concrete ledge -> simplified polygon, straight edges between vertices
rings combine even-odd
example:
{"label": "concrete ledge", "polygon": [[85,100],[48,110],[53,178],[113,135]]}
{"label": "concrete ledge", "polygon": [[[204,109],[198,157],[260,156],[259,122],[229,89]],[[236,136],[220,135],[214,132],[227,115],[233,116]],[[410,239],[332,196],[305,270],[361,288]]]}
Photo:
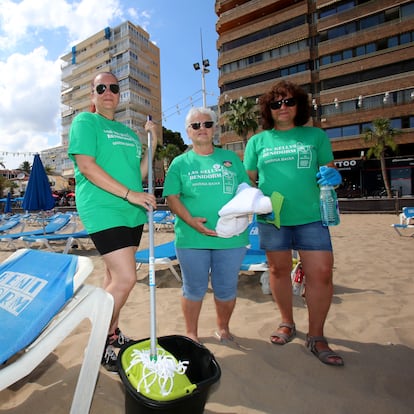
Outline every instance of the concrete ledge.
{"label": "concrete ledge", "polygon": [[339,208],[342,213],[393,213],[397,214],[401,212],[402,207],[414,206],[414,197],[403,197],[401,198],[394,198],[390,199],[386,198],[355,198],[349,199],[339,198]]}

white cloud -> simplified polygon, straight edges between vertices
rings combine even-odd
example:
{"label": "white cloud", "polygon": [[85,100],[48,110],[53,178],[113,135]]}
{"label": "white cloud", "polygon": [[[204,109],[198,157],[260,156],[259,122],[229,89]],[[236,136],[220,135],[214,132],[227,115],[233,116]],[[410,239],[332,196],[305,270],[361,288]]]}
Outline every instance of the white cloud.
{"label": "white cloud", "polygon": [[[83,40],[107,26],[112,26],[132,17],[135,24],[148,24],[149,14],[130,7],[124,14],[121,0],[83,0],[79,1],[59,0],[25,0],[18,2],[7,0],[0,0],[0,56],[5,56],[0,62],[0,119],[1,131],[0,156],[9,168],[15,168],[22,160],[13,162],[14,155],[10,160],[2,152],[35,152],[60,144],[60,84],[61,70],[58,56],[50,56],[48,49],[54,47],[59,56],[68,52],[71,45]],[[53,43],[57,41],[57,33],[60,34],[58,46]]]}
{"label": "white cloud", "polygon": [[[0,80],[0,91],[2,98],[0,102],[1,145],[0,150],[10,152],[36,152],[57,144],[60,140],[58,129],[59,118],[60,82],[60,63],[47,60],[47,51],[43,46],[26,55],[16,53],[10,56],[6,62],[0,62],[0,72],[2,76]],[[10,165],[7,161],[6,166],[11,168],[17,165]]]}

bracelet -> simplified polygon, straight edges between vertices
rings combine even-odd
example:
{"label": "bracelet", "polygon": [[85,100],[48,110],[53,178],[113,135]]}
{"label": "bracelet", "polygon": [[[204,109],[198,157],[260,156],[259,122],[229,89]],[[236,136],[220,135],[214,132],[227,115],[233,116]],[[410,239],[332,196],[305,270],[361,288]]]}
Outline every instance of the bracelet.
{"label": "bracelet", "polygon": [[123,196],[123,200],[128,201],[128,196],[130,192],[130,189],[127,189],[127,191],[124,197]]}

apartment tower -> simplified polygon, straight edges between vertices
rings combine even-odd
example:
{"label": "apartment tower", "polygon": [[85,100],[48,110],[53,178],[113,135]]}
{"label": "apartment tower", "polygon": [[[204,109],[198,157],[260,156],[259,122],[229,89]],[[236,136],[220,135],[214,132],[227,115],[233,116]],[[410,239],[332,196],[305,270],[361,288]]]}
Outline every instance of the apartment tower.
{"label": "apartment tower", "polygon": [[[61,94],[62,112],[62,147],[67,150],[69,129],[73,118],[80,112],[89,110],[90,102],[91,82],[96,73],[106,71],[114,73],[118,77],[120,88],[120,102],[115,115],[116,119],[136,131],[142,141],[146,144],[147,136],[144,126],[148,115],[152,115],[154,120],[161,120],[161,100],[160,57],[159,48],[150,41],[148,33],[138,26],[127,21],[114,28],[108,27],[76,45],[72,47],[71,52],[61,57],[64,62],[62,69],[62,90]],[[73,163],[67,158],[64,174],[69,177],[73,171]],[[161,122],[157,136],[162,137]]]}
{"label": "apartment tower", "polygon": [[218,18],[216,26],[219,37],[217,41],[220,96],[219,100],[221,132],[221,144],[242,154],[243,150],[242,140],[224,125],[228,101],[240,97],[256,99],[280,79],[288,79],[303,86],[308,93],[313,109],[312,124],[324,129],[331,140],[336,163],[349,185],[358,189],[361,195],[368,195],[382,185],[379,161],[366,159],[367,145],[361,137],[365,129],[372,126],[372,121],[378,118],[390,119],[392,127],[403,132],[395,139],[399,146],[398,153],[387,153],[387,169],[393,187],[402,195],[414,194],[414,1],[378,0],[217,0],[214,5]]}

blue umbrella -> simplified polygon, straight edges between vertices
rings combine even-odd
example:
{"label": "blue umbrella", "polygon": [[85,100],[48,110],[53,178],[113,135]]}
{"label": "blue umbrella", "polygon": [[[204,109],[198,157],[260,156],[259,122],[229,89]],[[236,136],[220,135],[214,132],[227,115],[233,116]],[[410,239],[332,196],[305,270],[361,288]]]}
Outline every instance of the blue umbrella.
{"label": "blue umbrella", "polygon": [[33,163],[27,187],[24,196],[22,204],[23,209],[27,211],[44,211],[52,209],[55,205],[55,203],[47,176],[40,158],[39,154],[35,154]]}
{"label": "blue umbrella", "polygon": [[12,211],[11,194],[12,193],[8,192],[4,209],[4,213],[11,213]]}

